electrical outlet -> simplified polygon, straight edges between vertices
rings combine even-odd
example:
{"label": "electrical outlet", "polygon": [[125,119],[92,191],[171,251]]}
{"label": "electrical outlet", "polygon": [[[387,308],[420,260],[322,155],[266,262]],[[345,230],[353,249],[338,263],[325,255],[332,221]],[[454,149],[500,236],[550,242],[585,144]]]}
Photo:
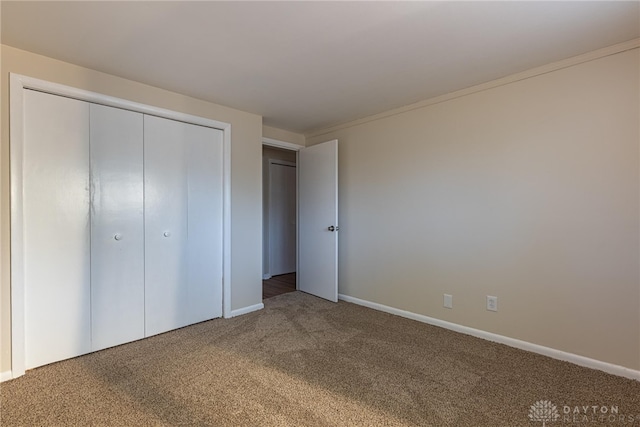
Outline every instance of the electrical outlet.
{"label": "electrical outlet", "polygon": [[444,307],[447,308],[452,309],[452,295],[448,294],[444,294]]}
{"label": "electrical outlet", "polygon": [[498,311],[498,297],[494,296],[487,296],[486,298],[486,302],[487,310],[492,311]]}

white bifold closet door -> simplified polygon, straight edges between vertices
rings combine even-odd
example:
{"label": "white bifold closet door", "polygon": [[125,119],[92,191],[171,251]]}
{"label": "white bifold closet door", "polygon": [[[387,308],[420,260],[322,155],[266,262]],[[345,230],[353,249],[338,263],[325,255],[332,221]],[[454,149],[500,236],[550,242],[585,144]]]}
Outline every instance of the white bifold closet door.
{"label": "white bifold closet door", "polygon": [[28,369],[153,335],[222,315],[223,219],[223,131],[30,90],[26,90],[24,100],[23,181],[23,236],[25,323],[25,365]]}
{"label": "white bifold closet door", "polygon": [[188,320],[190,324],[216,318],[222,316],[223,243],[223,131],[216,129],[181,123],[189,127],[189,142],[187,148],[187,194],[187,220],[188,244],[187,277],[189,312]]}
{"label": "white bifold closet door", "polygon": [[190,324],[220,316],[222,307],[222,131],[210,128],[152,116],[144,116],[145,219],[145,278],[146,288],[145,303],[146,335],[150,336]]}
{"label": "white bifold closet door", "polygon": [[26,90],[24,96],[23,189],[24,294],[25,300],[25,365],[27,369],[83,354],[91,351],[90,276],[90,236],[89,121],[89,103],[33,91]]}
{"label": "white bifold closet door", "polygon": [[90,106],[91,214],[91,314],[92,350],[98,350],[139,339],[144,337],[144,230],[143,187],[143,114],[95,104]]}

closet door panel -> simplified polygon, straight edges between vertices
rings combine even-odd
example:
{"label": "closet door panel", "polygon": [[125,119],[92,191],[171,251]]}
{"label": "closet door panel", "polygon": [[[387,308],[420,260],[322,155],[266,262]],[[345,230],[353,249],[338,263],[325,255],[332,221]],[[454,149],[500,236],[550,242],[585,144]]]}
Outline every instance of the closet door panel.
{"label": "closet door panel", "polygon": [[187,260],[187,172],[186,125],[180,122],[151,116],[144,116],[145,219],[145,305],[146,335],[149,336],[188,325]]}
{"label": "closet door panel", "polygon": [[115,108],[92,104],[90,111],[91,140],[90,147],[92,191],[91,248],[91,293],[92,349],[97,350],[135,340],[144,337],[144,250],[143,205],[143,118],[142,114]]}
{"label": "closet door panel", "polygon": [[26,90],[24,100],[24,126],[23,201],[25,322],[25,365],[27,369],[86,353],[91,350],[90,309],[89,131],[89,105],[84,102],[34,91]]}
{"label": "closet door panel", "polygon": [[188,174],[188,296],[190,311],[190,324],[222,316],[222,274],[223,250],[222,246],[223,226],[223,154],[222,150],[223,140],[223,131],[189,124],[188,131],[189,135]]}

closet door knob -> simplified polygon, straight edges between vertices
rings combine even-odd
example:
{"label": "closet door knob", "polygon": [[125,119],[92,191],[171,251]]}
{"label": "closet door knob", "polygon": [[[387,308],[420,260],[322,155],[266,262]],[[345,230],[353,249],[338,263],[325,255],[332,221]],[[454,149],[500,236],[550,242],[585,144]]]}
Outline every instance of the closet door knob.
{"label": "closet door knob", "polygon": [[172,234],[168,231],[165,231],[163,234],[164,237],[170,237],[171,235]]}
{"label": "closet door knob", "polygon": [[122,235],[120,234],[115,234],[114,236],[114,240],[118,241],[122,239]]}

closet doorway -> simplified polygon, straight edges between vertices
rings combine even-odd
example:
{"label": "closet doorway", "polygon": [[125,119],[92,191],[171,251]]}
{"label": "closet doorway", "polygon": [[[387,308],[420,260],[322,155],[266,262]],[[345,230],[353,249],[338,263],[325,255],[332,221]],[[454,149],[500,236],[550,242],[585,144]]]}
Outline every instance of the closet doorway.
{"label": "closet doorway", "polygon": [[11,73],[10,77],[11,145],[11,339],[12,379],[23,375],[27,369],[128,342],[217,317],[231,315],[230,292],[230,124],[171,111]]}
{"label": "closet doorway", "polygon": [[268,298],[296,290],[297,250],[297,156],[296,151],[270,146],[263,144],[263,300]]}

